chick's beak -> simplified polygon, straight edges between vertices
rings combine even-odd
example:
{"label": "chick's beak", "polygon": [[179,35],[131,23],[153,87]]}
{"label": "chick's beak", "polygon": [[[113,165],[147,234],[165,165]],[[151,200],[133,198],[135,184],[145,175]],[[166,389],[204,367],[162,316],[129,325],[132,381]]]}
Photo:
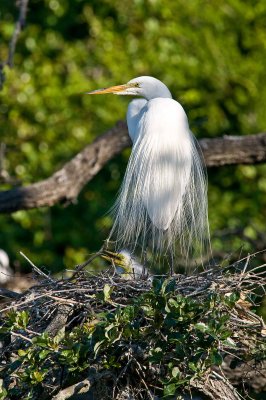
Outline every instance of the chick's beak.
{"label": "chick's beak", "polygon": [[122,254],[113,252],[106,250],[105,249],[102,255],[101,253],[101,257],[110,262],[112,262],[113,261],[116,265],[121,266],[125,265],[123,261],[124,257]]}
{"label": "chick's beak", "polygon": [[119,93],[124,91],[130,87],[130,85],[126,84],[123,85],[113,86],[112,87],[99,89],[89,92],[84,93],[87,94],[91,94],[95,95],[102,94],[109,94],[107,93],[115,94],[119,94]]}

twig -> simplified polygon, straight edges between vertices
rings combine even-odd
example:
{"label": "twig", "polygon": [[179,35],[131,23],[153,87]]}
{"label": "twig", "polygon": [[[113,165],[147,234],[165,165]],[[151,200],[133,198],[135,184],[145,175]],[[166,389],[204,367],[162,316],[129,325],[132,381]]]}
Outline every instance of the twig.
{"label": "twig", "polygon": [[14,31],[9,44],[9,48],[8,55],[6,60],[0,63],[0,87],[1,89],[5,78],[3,71],[4,67],[7,66],[12,69],[14,63],[13,62],[16,47],[19,36],[22,30],[24,29],[26,20],[27,9],[29,0],[20,0],[19,5],[19,14],[17,22],[16,22]]}
{"label": "twig", "polygon": [[13,67],[13,60],[16,47],[17,41],[21,32],[25,26],[26,17],[28,2],[28,0],[20,0],[20,4],[19,17],[17,23],[16,21],[15,29],[13,33],[9,47],[9,52],[7,61],[7,65],[11,68]]}
{"label": "twig", "polygon": [[136,368],[136,371],[140,378],[142,383],[144,386],[146,390],[146,392],[150,400],[153,400],[154,398],[155,397],[151,394],[150,390],[147,385],[140,373],[140,370],[142,373],[142,368],[140,364],[136,359],[137,358],[133,357],[134,361],[136,364],[138,368]]}
{"label": "twig", "polygon": [[0,297],[4,297],[14,299],[19,299],[21,296],[21,294],[10,290],[9,289],[1,288],[0,289]]}
{"label": "twig", "polygon": [[62,304],[66,304],[73,305],[73,304],[82,305],[82,303],[74,300],[73,299],[69,300],[71,299],[62,298],[48,294],[47,294],[44,296],[52,299]]}
{"label": "twig", "polygon": [[[19,303],[19,307],[20,309],[27,305],[27,304],[32,303],[32,302],[45,297],[47,296],[45,294],[41,294],[34,297],[32,297],[23,301]],[[12,303],[11,305],[2,309],[0,309],[1,313],[5,312],[6,311],[10,310],[14,308],[14,306]],[[18,307],[18,304],[15,306]]]}
{"label": "twig", "polygon": [[19,337],[24,340],[28,341],[28,342],[32,343],[32,340],[29,338],[19,333],[12,331],[10,332],[12,336],[13,335]]}
{"label": "twig", "polygon": [[40,275],[44,277],[51,282],[55,283],[55,282],[52,278],[47,275],[36,266],[22,251],[18,252],[26,259],[36,272]]}
{"label": "twig", "polygon": [[82,270],[87,266],[96,258],[102,254],[102,249],[100,249],[100,250],[91,256],[88,260],[81,264],[77,265],[75,270],[73,274],[69,280],[71,280],[75,278],[81,270]]}

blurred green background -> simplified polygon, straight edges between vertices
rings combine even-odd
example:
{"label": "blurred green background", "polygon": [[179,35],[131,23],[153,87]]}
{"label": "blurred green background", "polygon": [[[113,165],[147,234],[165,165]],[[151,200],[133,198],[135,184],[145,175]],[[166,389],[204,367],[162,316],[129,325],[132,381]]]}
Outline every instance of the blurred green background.
{"label": "blurred green background", "polygon": [[[135,76],[148,75],[157,77],[168,85],[175,99],[181,102],[187,112],[192,130],[198,138],[226,135],[247,135],[264,131],[266,124],[266,67],[266,2],[251,0],[204,1],[196,0],[104,0],[30,0],[26,27],[18,41],[12,70],[5,68],[6,81],[0,95],[0,141],[6,144],[5,169],[21,183],[26,184],[46,178],[100,134],[106,131],[119,119],[124,119],[129,99],[117,96],[92,97],[84,95],[85,91],[126,82]],[[39,265],[45,265],[54,272],[65,267],[69,268],[87,258],[90,253],[98,249],[107,235],[112,222],[106,213],[113,203],[126,167],[129,149],[113,160],[83,190],[76,203],[67,207],[58,206],[28,211],[20,211],[10,215],[0,215],[0,247],[8,251],[13,264],[25,263],[18,254],[20,249]],[[209,170],[209,215],[214,252],[222,256],[236,252],[243,246],[242,255],[266,247],[265,223],[266,219],[266,165],[232,166]],[[18,12],[15,1],[2,0],[0,6],[0,61],[5,60]],[[1,190],[12,187],[2,182]]]}

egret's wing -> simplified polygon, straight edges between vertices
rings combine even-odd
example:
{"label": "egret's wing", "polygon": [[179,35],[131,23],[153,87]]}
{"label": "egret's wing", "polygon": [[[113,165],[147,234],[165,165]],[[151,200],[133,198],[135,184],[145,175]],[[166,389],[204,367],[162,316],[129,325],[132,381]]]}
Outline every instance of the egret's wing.
{"label": "egret's wing", "polygon": [[192,135],[189,129],[186,115],[181,105],[172,99],[162,98],[157,98],[149,101],[141,111],[133,134],[134,144],[131,155],[115,209],[116,214],[114,229],[118,234],[118,241],[119,245],[135,246],[140,239],[144,243],[147,238],[152,241],[154,247],[165,248],[173,247],[178,240],[182,252],[187,253],[192,246],[202,245],[203,238],[208,232],[206,182],[203,166]]}
{"label": "egret's wing", "polygon": [[145,176],[143,184],[142,196],[143,202],[153,223],[158,229],[167,230],[169,227],[178,209],[182,203],[182,198],[187,187],[191,172],[192,156],[192,147],[187,118],[181,106],[175,101],[171,99],[159,99],[152,100],[148,104],[148,108],[142,120],[141,129],[143,132],[143,147],[145,147],[145,154],[140,155],[139,163],[143,164],[139,168]]}

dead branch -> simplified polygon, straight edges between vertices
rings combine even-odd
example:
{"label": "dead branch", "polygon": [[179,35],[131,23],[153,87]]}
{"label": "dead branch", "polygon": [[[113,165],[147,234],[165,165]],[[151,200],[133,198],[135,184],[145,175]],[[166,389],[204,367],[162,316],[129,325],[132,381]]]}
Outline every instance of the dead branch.
{"label": "dead branch", "polygon": [[55,315],[55,316],[47,327],[45,332],[48,332],[51,337],[54,337],[61,329],[65,329],[66,324],[69,317],[72,313],[72,309],[71,305],[64,304],[60,304],[57,309]]}
{"label": "dead branch", "polygon": [[95,383],[99,381],[104,381],[108,380],[112,378],[112,373],[108,371],[103,372],[95,374],[82,381],[77,383],[62,390],[56,395],[51,399],[54,400],[64,400],[68,399],[73,396],[76,395],[88,393],[88,392]]}
{"label": "dead branch", "polygon": [[12,36],[9,47],[9,51],[8,58],[6,63],[11,69],[13,66],[13,60],[16,47],[17,41],[21,32],[25,26],[26,17],[28,2],[28,0],[20,0],[19,5],[19,16],[15,26],[15,29]]}
{"label": "dead branch", "polygon": [[96,139],[91,145],[89,145],[50,177],[40,182],[24,187],[20,187],[5,191],[0,194],[0,212],[12,212],[23,209],[28,209],[46,206],[51,206],[57,203],[68,203],[74,201],[85,184],[91,180],[102,168],[109,160],[130,144],[130,140],[127,134],[126,124],[119,122],[110,131]]}
{"label": "dead branch", "polygon": [[218,138],[200,140],[200,145],[202,149],[207,167],[218,167],[226,165],[251,164],[262,163],[266,161],[266,133],[264,132],[259,134],[244,136],[225,136]]}
{"label": "dead branch", "polygon": [[8,55],[6,60],[0,63],[0,88],[2,88],[3,83],[5,79],[5,76],[3,70],[6,65],[10,68],[14,67],[13,66],[13,61],[16,47],[19,36],[22,30],[24,29],[26,20],[27,9],[29,0],[19,0],[21,1],[17,2],[19,7],[19,14],[17,22],[16,22],[14,31],[9,44],[9,48]]}
{"label": "dead branch", "polygon": [[205,395],[209,400],[225,400],[223,399],[232,400],[241,400],[241,399],[236,390],[231,384],[228,380],[217,374],[210,378],[205,381],[199,382],[201,381],[192,382],[191,385],[194,389],[198,390],[201,394]]}
{"label": "dead branch", "polygon": [[[107,162],[124,149],[130,145],[130,140],[125,122],[118,122],[114,127],[107,132],[96,139],[93,143],[89,145],[50,177],[42,181],[23,187],[18,187],[0,193],[0,213],[8,213],[24,209],[36,208],[46,206],[52,206],[57,203],[65,203],[74,202],[82,189],[103,167]],[[203,153],[207,167],[217,167],[225,165],[263,163],[266,159],[266,133],[240,137],[238,136],[225,136],[220,138],[206,139],[199,140]]]}
{"label": "dead branch", "polygon": [[13,299],[17,299],[21,297],[21,294],[14,291],[12,291],[8,289],[4,288],[0,288],[0,299],[1,297],[6,298]]}

